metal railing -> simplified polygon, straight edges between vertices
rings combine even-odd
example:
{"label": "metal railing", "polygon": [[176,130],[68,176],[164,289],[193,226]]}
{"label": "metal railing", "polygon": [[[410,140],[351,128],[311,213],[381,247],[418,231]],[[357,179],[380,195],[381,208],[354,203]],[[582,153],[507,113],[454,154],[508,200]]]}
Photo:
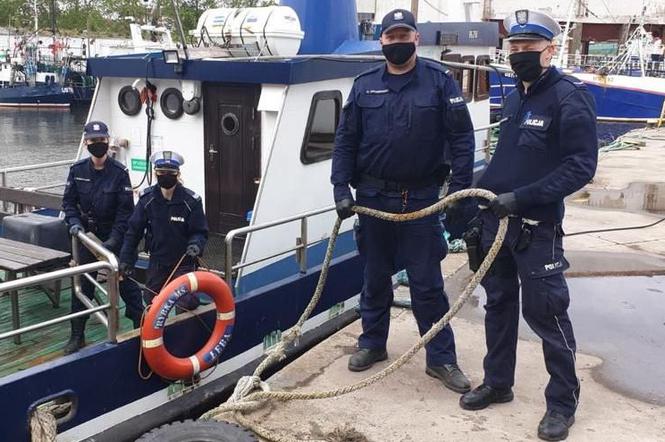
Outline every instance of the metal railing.
{"label": "metal railing", "polygon": [[[335,210],[334,206],[327,207],[303,213],[289,217],[258,225],[245,227],[232,230],[228,232],[225,238],[225,254],[224,277],[230,287],[234,287],[233,276],[234,272],[246,267],[270,260],[287,254],[293,252],[297,252],[296,259],[299,265],[301,273],[306,273],[307,269],[307,248],[310,244],[308,238],[308,218]],[[290,223],[300,221],[300,237],[296,237],[296,246],[276,253],[271,255],[248,262],[234,264],[233,253],[233,241],[239,235],[246,234]],[[483,126],[474,129],[474,131],[485,131],[497,127],[507,119],[505,118],[498,122]],[[488,146],[477,149],[475,151],[487,151]],[[236,287],[239,283],[239,275],[235,282]]]}
{"label": "metal railing", "polygon": [[[310,244],[308,238],[308,218],[335,210],[335,206],[331,206],[307,212],[289,217],[258,225],[245,227],[232,230],[228,232],[225,238],[225,270],[224,275],[229,287],[234,287],[233,276],[234,272],[246,267],[270,260],[292,252],[297,252],[296,258],[298,262],[301,273],[307,273],[307,248]],[[246,234],[289,223],[300,221],[300,237],[296,237],[296,246],[274,254],[248,262],[234,264],[233,255],[233,240],[239,235]],[[240,275],[235,280],[236,285],[239,283]],[[313,243],[320,242],[320,240]]]}
{"label": "metal railing", "polygon": [[[7,187],[7,176],[11,173],[21,172],[41,169],[45,169],[53,167],[72,165],[76,160],[75,158],[71,160],[63,160],[45,163],[41,163],[29,165],[11,167],[0,169],[0,187]],[[59,183],[60,184],[46,185],[33,188],[31,189],[35,191],[58,187],[64,185]],[[2,201],[2,208],[6,213],[8,209],[7,201]]]}
{"label": "metal railing", "polygon": [[[118,327],[118,307],[119,291],[118,286],[119,280],[118,263],[115,255],[91,239],[82,232],[72,238],[72,254],[74,262],[74,266],[67,268],[10,281],[0,283],[0,294],[68,278],[73,278],[72,295],[76,297],[88,308],[79,312],[73,313],[7,332],[0,333],[0,340],[9,338],[48,327],[92,314],[108,329],[107,337],[110,342],[116,342]],[[107,302],[98,306],[94,305],[82,292],[80,282],[80,274],[89,277],[89,273],[98,271],[106,268],[109,273],[107,279],[108,291],[104,291],[108,296]],[[95,256],[101,260],[91,263],[78,265],[78,257],[79,241]],[[106,316],[101,312],[107,311]]]}

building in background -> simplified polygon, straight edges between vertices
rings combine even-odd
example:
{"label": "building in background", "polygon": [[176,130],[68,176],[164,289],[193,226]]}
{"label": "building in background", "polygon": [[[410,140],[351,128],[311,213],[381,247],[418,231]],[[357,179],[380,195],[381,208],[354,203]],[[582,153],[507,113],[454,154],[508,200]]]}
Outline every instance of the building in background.
{"label": "building in background", "polygon": [[418,22],[431,22],[474,21],[485,20],[499,22],[501,34],[506,34],[501,24],[506,15],[520,8],[531,7],[550,14],[564,26],[570,17],[571,23],[567,52],[571,54],[580,54],[615,55],[619,48],[640,24],[656,38],[662,38],[665,33],[665,1],[661,0],[542,0],[530,3],[519,0],[357,0],[358,10],[361,19],[368,19],[376,23],[389,11],[395,8],[404,8],[417,12]]}

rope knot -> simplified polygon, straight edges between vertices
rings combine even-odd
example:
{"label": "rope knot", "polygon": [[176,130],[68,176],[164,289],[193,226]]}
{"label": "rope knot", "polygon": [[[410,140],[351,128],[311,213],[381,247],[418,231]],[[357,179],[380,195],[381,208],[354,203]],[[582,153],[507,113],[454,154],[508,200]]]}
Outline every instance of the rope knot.
{"label": "rope knot", "polygon": [[253,375],[251,376],[244,376],[240,378],[232,394],[226,402],[229,403],[250,402],[244,399],[256,390],[260,390],[265,392],[270,391],[269,385],[265,382],[263,382],[259,376]]}

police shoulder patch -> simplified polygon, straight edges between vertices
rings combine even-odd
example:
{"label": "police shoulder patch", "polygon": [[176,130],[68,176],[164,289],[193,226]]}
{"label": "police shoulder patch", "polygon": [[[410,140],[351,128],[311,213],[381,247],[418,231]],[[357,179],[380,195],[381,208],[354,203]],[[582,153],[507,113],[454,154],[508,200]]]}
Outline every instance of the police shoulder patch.
{"label": "police shoulder patch", "polygon": [[368,70],[361,73],[355,77],[354,81],[359,79],[362,77],[369,75],[378,71],[381,69],[381,66],[378,66]]}
{"label": "police shoulder patch", "polygon": [[151,193],[152,193],[155,188],[155,186],[151,186],[143,189],[139,194],[139,198],[141,198]]}
{"label": "police shoulder patch", "polygon": [[577,89],[585,89],[587,88],[586,84],[575,77],[567,75],[564,75],[561,79],[567,83],[567,84],[571,84],[573,86]]}
{"label": "police shoulder patch", "polygon": [[120,170],[127,171],[128,173],[128,168],[122,163],[112,158],[109,160],[111,160],[110,163],[117,168],[122,169]]}
{"label": "police shoulder patch", "polygon": [[441,73],[447,74],[449,71],[447,67],[437,62],[428,60],[420,59],[421,60],[422,60],[426,67],[433,70],[443,72]]}
{"label": "police shoulder patch", "polygon": [[201,197],[197,193],[192,190],[185,187],[183,187],[184,190],[186,194],[192,198],[197,201],[201,201]]}

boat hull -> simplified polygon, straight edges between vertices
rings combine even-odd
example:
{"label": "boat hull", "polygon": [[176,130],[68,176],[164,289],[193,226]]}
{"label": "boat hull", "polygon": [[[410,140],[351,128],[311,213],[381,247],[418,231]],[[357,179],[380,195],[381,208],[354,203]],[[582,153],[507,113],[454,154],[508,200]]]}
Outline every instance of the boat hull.
{"label": "boat hull", "polygon": [[[194,405],[201,405],[191,394],[208,398],[230,387],[240,374],[245,374],[263,356],[267,336],[272,336],[293,326],[310,299],[318,279],[321,267],[313,267],[305,275],[297,274],[262,288],[243,294],[237,301],[234,335],[220,360],[219,366],[194,390],[185,394],[174,393],[170,384],[154,375],[149,380],[142,380],[137,371],[140,343],[137,334],[120,339],[118,343],[102,343],[88,347],[79,352],[0,379],[0,408],[4,416],[0,429],[3,439],[18,442],[29,441],[28,421],[32,410],[47,398],[67,394],[75,398],[76,412],[71,420],[59,426],[59,440],[66,441],[82,440],[104,433],[114,440],[130,440],[157,425],[161,425],[189,412]],[[343,314],[353,313],[362,284],[362,266],[357,252],[351,251],[333,260],[325,289],[320,304],[305,327],[306,331],[320,330],[309,340],[324,338],[335,331],[334,325]],[[174,355],[182,357],[192,354],[208,339],[209,333],[196,318],[188,318],[168,326],[165,335],[165,344]],[[215,320],[215,310],[211,310],[199,316],[211,329]],[[348,250],[353,241],[350,232],[340,239],[343,250]],[[180,401],[178,406],[173,402],[177,397],[188,398]],[[304,340],[297,350],[304,349]],[[134,418],[130,427],[125,423]],[[315,247],[326,247],[323,242]],[[142,415],[151,412],[150,418]]]}
{"label": "boat hull", "polygon": [[69,88],[64,88],[57,84],[49,84],[47,85],[23,86],[17,86],[0,88],[0,107],[69,107],[74,99],[73,91]]}
{"label": "boat hull", "polygon": [[601,76],[590,74],[573,74],[587,85],[589,91],[593,94],[596,101],[598,119],[621,121],[633,121],[655,119],[660,118],[664,110],[665,98],[665,78],[635,77],[615,75]]}

